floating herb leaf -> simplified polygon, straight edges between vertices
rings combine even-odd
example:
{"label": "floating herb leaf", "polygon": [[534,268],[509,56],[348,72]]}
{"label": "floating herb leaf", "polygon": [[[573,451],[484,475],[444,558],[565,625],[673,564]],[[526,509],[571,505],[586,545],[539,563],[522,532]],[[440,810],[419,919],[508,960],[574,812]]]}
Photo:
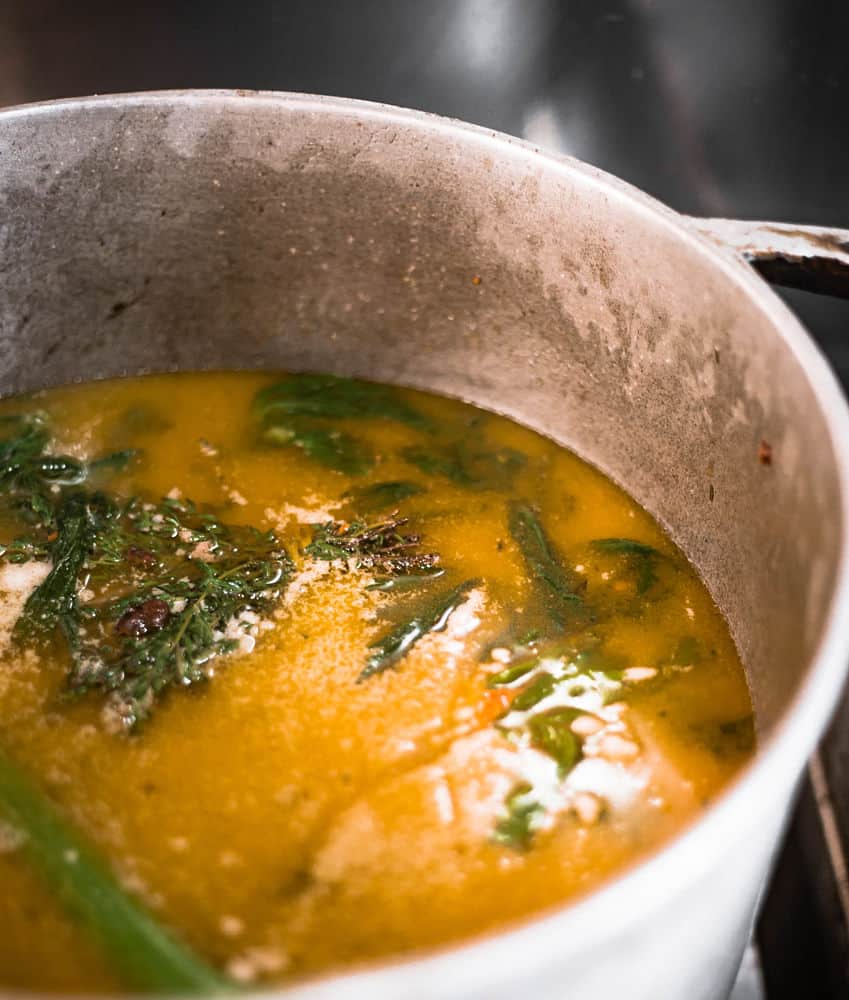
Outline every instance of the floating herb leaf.
{"label": "floating herb leaf", "polygon": [[392,388],[374,383],[326,374],[301,374],[289,376],[284,380],[260,390],[254,400],[254,412],[266,426],[277,422],[280,417],[305,416],[328,419],[363,418],[381,418],[395,421],[420,429],[430,429],[430,421],[407,403]]}
{"label": "floating herb leaf", "polygon": [[417,483],[406,481],[385,481],[350,490],[343,494],[343,499],[349,500],[356,504],[357,509],[368,512],[375,512],[396,506],[405,499],[426,492],[425,488]]}
{"label": "floating herb leaf", "polygon": [[481,583],[476,579],[470,579],[434,598],[430,598],[413,614],[370,645],[371,654],[367,658],[366,664],[357,681],[363,681],[390,668],[395,668],[397,664],[418,641],[427,634],[444,629],[452,612],[464,602],[469,592]]}
{"label": "floating herb leaf", "polygon": [[462,439],[442,445],[422,446],[416,445],[403,448],[401,454],[405,460],[430,476],[442,476],[461,486],[478,489],[504,489],[509,486],[515,474],[526,461],[526,456],[521,452],[508,448],[485,449],[473,446]]}
{"label": "floating herb leaf", "polygon": [[658,580],[656,569],[657,562],[664,557],[658,550],[651,546],[633,539],[625,538],[605,538],[592,541],[591,546],[597,552],[620,555],[627,559],[636,575],[637,595],[644,595]]}
{"label": "floating herb leaf", "polygon": [[331,375],[305,374],[293,375],[258,392],[253,401],[253,413],[263,429],[261,438],[272,445],[297,447],[311,458],[328,467],[352,476],[365,474],[374,465],[374,455],[365,444],[333,425],[333,421],[341,419],[388,419],[420,429],[429,429],[430,422],[389,387]]}
{"label": "floating herb leaf", "polygon": [[526,850],[530,847],[534,834],[544,816],[544,809],[534,796],[532,787],[526,783],[521,783],[513,787],[505,802],[505,812],[497,821],[493,834],[493,839],[496,843],[519,850]]}
{"label": "floating herb leaf", "polygon": [[350,522],[328,522],[314,527],[312,542],[305,548],[305,553],[318,560],[333,561],[338,559],[354,562],[358,568],[374,571],[381,576],[421,578],[434,575],[440,558],[436,553],[425,553],[418,551],[422,536],[415,534],[404,534],[401,530],[408,522],[407,518],[394,516],[371,524],[361,520]]}
{"label": "floating herb leaf", "polygon": [[492,688],[510,686],[530,672],[535,669],[538,664],[538,659],[533,659],[509,666],[498,672],[489,676],[487,680],[487,687]]}
{"label": "floating herb leaf", "polygon": [[547,672],[542,672],[534,678],[532,682],[517,695],[513,700],[510,707],[510,711],[526,711],[533,707],[553,693],[558,683],[557,679]]}
{"label": "floating herb leaf", "polygon": [[265,428],[262,435],[263,440],[269,444],[279,447],[293,446],[299,449],[309,457],[328,468],[353,476],[363,475],[370,470],[374,462],[374,456],[365,445],[348,434],[336,429],[306,426],[301,422],[293,420],[274,424]]}
{"label": "floating herb leaf", "polygon": [[508,520],[510,532],[520,549],[531,577],[542,593],[548,617],[559,630],[576,619],[576,612],[583,605],[582,592],[586,583],[567,571],[558,559],[536,513],[527,504],[515,503],[510,506]]}
{"label": "floating herb leaf", "polygon": [[191,994],[209,995],[236,992],[235,985],[206,964],[153,918],[151,914],[121,888],[107,867],[63,819],[53,805],[5,755],[0,754],[0,816],[24,834],[22,849],[37,868],[57,898],[75,918],[81,921],[104,948],[110,962],[129,987],[172,995]]}
{"label": "floating herb leaf", "polygon": [[366,591],[378,591],[388,593],[396,593],[414,590],[439,578],[444,575],[444,570],[438,567],[423,568],[420,572],[397,576],[380,577],[366,587]]}
{"label": "floating herb leaf", "polygon": [[533,716],[526,722],[532,745],[551,756],[557,763],[559,776],[562,780],[581,759],[581,744],[576,734],[572,732],[571,725],[575,718],[582,714],[581,710],[567,707],[559,707]]}
{"label": "floating herb leaf", "polygon": [[98,537],[115,512],[113,505],[101,495],[80,493],[65,497],[57,506],[57,513],[50,519],[56,523],[56,536],[48,550],[52,565],[49,574],[28,597],[22,613],[15,626],[17,637],[49,633],[60,625],[69,642],[75,646],[80,615],[77,596],[78,582],[84,563],[92,551]]}
{"label": "floating herb leaf", "polygon": [[692,636],[684,636],[677,643],[670,661],[669,662],[674,665],[685,666],[690,666],[699,662],[702,657],[701,645],[696,637]]}

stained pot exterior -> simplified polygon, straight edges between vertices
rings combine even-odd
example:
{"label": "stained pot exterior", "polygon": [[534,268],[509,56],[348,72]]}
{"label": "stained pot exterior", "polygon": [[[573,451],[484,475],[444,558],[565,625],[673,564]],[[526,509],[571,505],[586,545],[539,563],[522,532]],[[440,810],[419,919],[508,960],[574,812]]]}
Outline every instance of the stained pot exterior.
{"label": "stained pot exterior", "polygon": [[[846,542],[849,419],[834,378],[798,322],[734,254],[713,247],[679,216],[614,178],[500,135],[426,115],[357,102],[292,95],[191,92],[61,102],[0,112],[0,392],[5,394],[73,380],[177,369],[266,368],[330,371],[443,392],[504,413],[572,448],[627,488],[664,526],[696,565],[732,627],[750,678],[763,748],[754,766],[691,830],[649,861],[585,900],[503,933],[431,954],[293,986],[287,997],[382,998],[605,998],[712,1000],[727,995],[744,948],[758,898],[801,770],[839,694],[849,647]],[[772,464],[759,461],[762,440],[772,446]]]}

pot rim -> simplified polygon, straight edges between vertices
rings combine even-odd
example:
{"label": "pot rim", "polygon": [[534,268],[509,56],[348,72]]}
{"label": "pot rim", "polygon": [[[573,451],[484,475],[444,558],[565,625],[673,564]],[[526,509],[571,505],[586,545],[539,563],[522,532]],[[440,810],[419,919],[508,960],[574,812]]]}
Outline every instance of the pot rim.
{"label": "pot rim", "polygon": [[796,359],[822,407],[840,484],[842,517],[839,561],[828,614],[807,676],[769,738],[759,748],[751,765],[687,828],[654,853],[583,897],[481,936],[398,957],[376,961],[259,992],[257,996],[336,997],[366,988],[373,998],[395,998],[405,992],[400,983],[413,979],[427,984],[428,994],[463,996],[494,981],[509,983],[530,967],[537,972],[562,959],[571,941],[599,942],[622,931],[637,920],[646,925],[654,911],[700,875],[722,863],[723,856],[763,815],[775,810],[786,795],[787,775],[797,776],[816,745],[836,705],[849,665],[849,630],[841,625],[849,616],[849,409],[836,377],[821,352],[794,314],[735,251],[718,245],[696,231],[691,221],[631,184],[571,156],[549,152],[529,142],[487,128],[429,113],[361,100],[277,91],[210,89],[180,89],[61,99],[0,109],[0,138],[5,120],[104,108],[169,107],[247,108],[251,105],[389,123],[424,136],[433,134],[489,149],[494,156],[537,167],[544,176],[577,176],[582,183],[633,209],[681,238],[709,264],[721,272],[761,310]]}

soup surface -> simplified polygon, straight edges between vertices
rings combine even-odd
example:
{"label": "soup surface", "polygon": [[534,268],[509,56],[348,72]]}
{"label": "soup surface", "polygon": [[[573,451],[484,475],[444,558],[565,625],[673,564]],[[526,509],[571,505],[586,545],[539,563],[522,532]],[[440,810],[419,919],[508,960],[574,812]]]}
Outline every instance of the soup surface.
{"label": "soup surface", "polygon": [[602,475],[554,443],[508,420],[449,399],[322,376],[222,373],[143,377],[57,389],[0,403],[0,973],[2,986],[41,990],[102,991],[155,985],[155,975],[135,973],[83,901],[91,878],[115,879],[112,893],[136,901],[179,946],[233,982],[263,984],[436,945],[491,929],[586,893],[667,840],[698,814],[750,757],[754,741],[751,703],[739,660],[725,624],[695,573],[647,514]]}

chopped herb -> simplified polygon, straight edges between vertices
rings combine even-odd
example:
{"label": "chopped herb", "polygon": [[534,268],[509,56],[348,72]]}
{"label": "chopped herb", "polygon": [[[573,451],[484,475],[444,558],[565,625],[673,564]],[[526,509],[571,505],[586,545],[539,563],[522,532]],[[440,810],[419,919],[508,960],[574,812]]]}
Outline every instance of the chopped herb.
{"label": "chopped herb", "polygon": [[[53,563],[47,577],[29,596],[14,631],[19,642],[36,642],[59,629],[72,656],[66,689],[74,696],[95,690],[104,694],[112,711],[127,729],[147,717],[158,694],[171,685],[186,686],[208,677],[210,659],[233,650],[239,642],[226,632],[245,612],[260,613],[272,606],[291,571],[291,561],[274,536],[249,527],[223,525],[213,514],[200,511],[189,501],[166,499],[156,506],[133,499],[119,503],[102,494],[76,489],[46,494],[49,505],[45,525],[39,525],[31,538],[18,538],[5,552],[18,562],[47,558]],[[167,605],[167,614],[154,615],[152,608]],[[86,589],[95,596],[83,601],[80,591]],[[115,595],[104,601],[101,594]]]}
{"label": "chopped herb", "polygon": [[558,629],[562,629],[576,618],[576,611],[581,608],[583,601],[581,592],[586,583],[566,570],[555,554],[551,544],[535,512],[526,504],[516,503],[511,505],[509,513],[509,530],[521,551],[531,578],[542,592],[548,616]]}
{"label": "chopped herb", "polygon": [[538,660],[534,659],[509,666],[487,678],[487,686],[490,688],[509,686],[523,677],[537,666]]}
{"label": "chopped herb", "polygon": [[168,930],[159,924],[147,910],[121,888],[105,864],[66,823],[52,804],[4,755],[0,753],[0,815],[25,835],[22,848],[56,896],[72,915],[82,922],[103,947],[109,960],[128,987],[170,995],[191,994],[218,994],[236,992],[236,986],[196,956]]}
{"label": "chopped herb", "polygon": [[114,507],[101,496],[79,493],[62,499],[52,520],[56,525],[56,539],[49,548],[52,567],[47,577],[28,597],[21,616],[16,623],[15,629],[17,636],[50,632],[60,625],[69,642],[75,646],[80,615],[77,596],[78,580],[83,567],[106,523],[114,513]]}
{"label": "chopped herb", "polygon": [[534,798],[532,787],[525,782],[515,786],[508,796],[505,803],[505,812],[496,823],[492,839],[497,843],[518,850],[527,850],[530,846],[535,832],[538,828],[544,815],[544,807]]}
{"label": "chopped herb", "polygon": [[363,681],[390,668],[395,668],[397,664],[416,643],[427,634],[443,630],[452,612],[464,602],[469,592],[481,583],[476,579],[470,579],[436,597],[430,599],[416,612],[370,645],[369,649],[374,651],[367,658],[366,665],[357,679]]}
{"label": "chopped herb", "polygon": [[426,492],[425,488],[417,483],[406,481],[385,481],[350,490],[343,494],[343,499],[349,500],[357,504],[358,509],[373,512],[396,507],[399,503],[408,498]]}
{"label": "chopped herb", "polygon": [[558,707],[531,717],[527,723],[532,745],[548,754],[558,763],[558,775],[562,780],[581,759],[581,744],[576,734],[572,732],[571,725],[575,718],[581,714],[581,710],[567,707]]}
{"label": "chopped herb", "polygon": [[526,462],[526,455],[511,448],[503,448],[488,450],[472,447],[463,439],[440,446],[423,447],[417,445],[404,448],[401,453],[404,459],[428,475],[448,478],[457,485],[479,489],[504,489],[509,486],[515,474]]}
{"label": "chopped herb", "polygon": [[258,392],[253,403],[254,411],[266,426],[276,423],[280,417],[303,416],[328,419],[364,418],[380,418],[395,421],[423,430],[430,428],[430,421],[407,403],[392,388],[374,383],[326,374],[301,374],[291,376]]}
{"label": "chopped herb", "polygon": [[333,425],[333,421],[344,419],[388,419],[420,429],[429,429],[430,422],[389,387],[330,375],[305,374],[291,376],[258,392],[253,401],[253,414],[262,427],[262,440],[274,445],[298,447],[307,455],[325,466],[352,476],[366,474],[374,463],[374,455],[365,444]]}
{"label": "chopped herb", "polygon": [[422,536],[415,534],[404,534],[401,530],[408,522],[407,518],[393,516],[371,524],[361,520],[350,522],[328,522],[314,527],[312,541],[304,551],[313,558],[326,561],[343,560],[354,562],[358,568],[374,571],[380,576],[422,578],[435,575],[439,560],[438,554],[418,551]]}
{"label": "chopped herb", "polygon": [[350,435],[336,429],[305,426],[300,422],[294,420],[284,423],[277,423],[265,428],[262,435],[264,441],[274,446],[292,446],[298,448],[311,458],[328,468],[353,476],[363,475],[370,470],[374,462],[374,456],[366,446]]}
{"label": "chopped herb", "polygon": [[701,646],[697,638],[693,636],[684,636],[678,642],[672,655],[670,662],[675,665],[686,666],[694,665],[700,661],[702,657],[702,653]]}
{"label": "chopped herb", "polygon": [[445,571],[439,567],[423,568],[419,573],[394,576],[380,577],[366,587],[366,591],[376,591],[394,593],[415,590],[443,576]]}
{"label": "chopped herb", "polygon": [[542,672],[534,678],[532,682],[513,699],[509,711],[526,711],[533,707],[553,693],[558,684],[557,679],[547,672]]}
{"label": "chopped herb", "polygon": [[664,558],[662,553],[650,545],[629,538],[606,538],[594,540],[590,546],[598,552],[621,555],[626,558],[636,575],[636,585],[638,595],[644,595],[658,580],[656,569],[658,561]]}

